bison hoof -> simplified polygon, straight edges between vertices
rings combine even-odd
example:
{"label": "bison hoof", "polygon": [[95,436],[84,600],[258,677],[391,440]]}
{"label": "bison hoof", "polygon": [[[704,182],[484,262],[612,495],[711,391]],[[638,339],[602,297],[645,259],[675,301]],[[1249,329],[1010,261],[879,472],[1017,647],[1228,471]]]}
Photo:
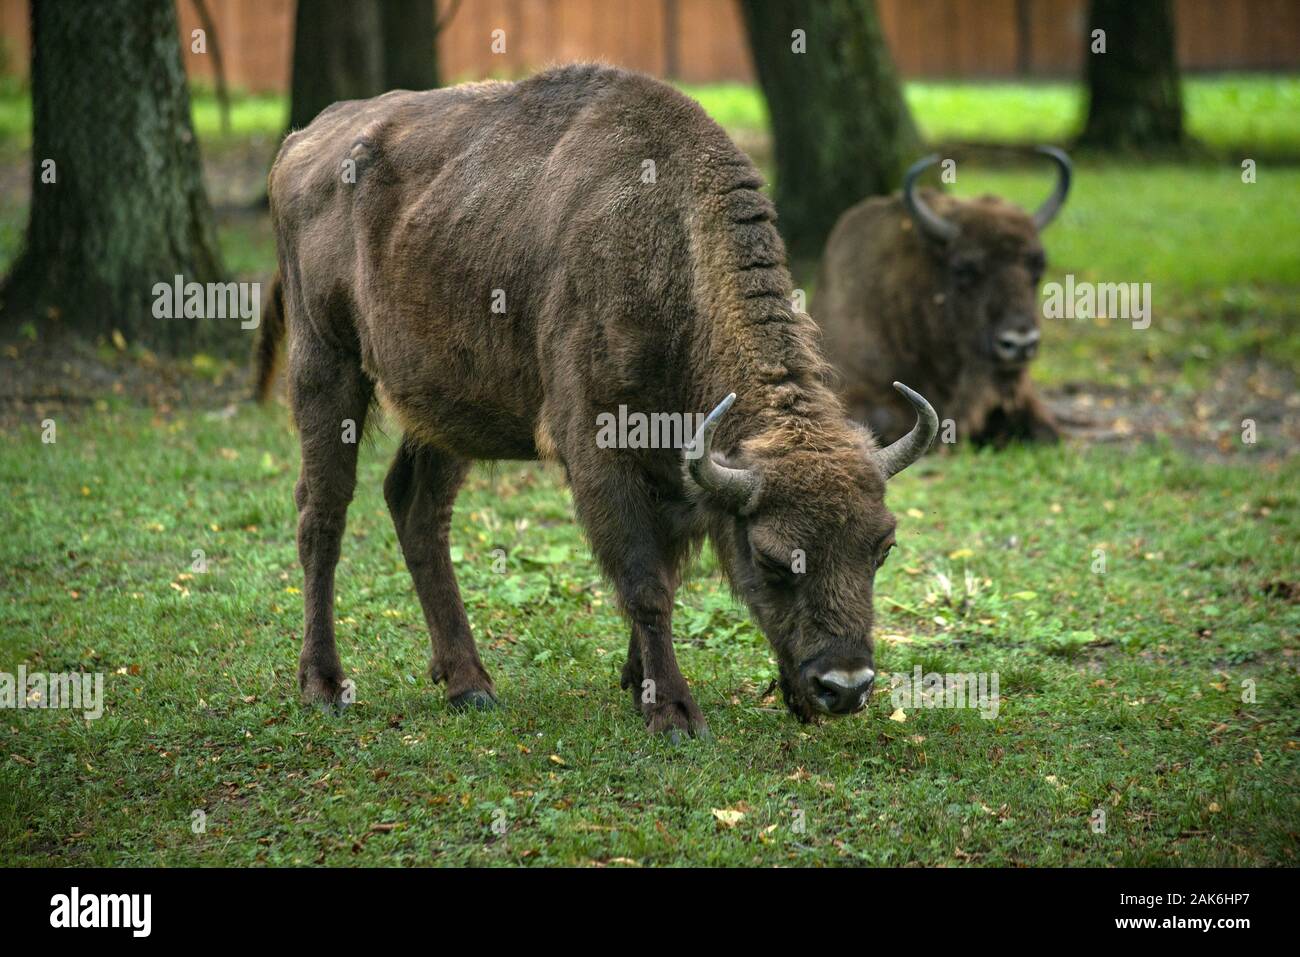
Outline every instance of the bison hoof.
{"label": "bison hoof", "polygon": [[450,698],[450,704],[453,709],[459,711],[481,711],[494,710],[497,706],[497,699],[489,692],[478,689],[472,689]]}
{"label": "bison hoof", "polygon": [[646,712],[647,729],[653,734],[665,734],[673,745],[679,744],[688,736],[706,741],[712,738],[706,721],[694,703],[671,702],[654,706]]}
{"label": "bison hoof", "polygon": [[324,712],[335,714],[341,713],[352,701],[350,695],[346,694],[347,684],[340,675],[309,671],[300,674],[299,681],[302,702],[306,705],[314,706]]}

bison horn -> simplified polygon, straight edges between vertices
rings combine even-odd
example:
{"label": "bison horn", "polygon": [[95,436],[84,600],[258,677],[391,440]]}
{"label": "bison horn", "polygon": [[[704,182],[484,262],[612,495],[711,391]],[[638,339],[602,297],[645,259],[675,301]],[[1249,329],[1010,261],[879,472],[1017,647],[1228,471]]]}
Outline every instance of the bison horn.
{"label": "bison horn", "polygon": [[893,385],[917,410],[917,422],[909,433],[878,452],[879,464],[887,479],[899,473],[920,458],[929,448],[938,430],[938,418],[933,408],[925,398],[902,383],[895,381]]}
{"label": "bison horn", "polygon": [[927,206],[915,192],[915,181],[924,170],[939,161],[939,155],[930,155],[919,160],[910,166],[904,176],[902,194],[905,207],[922,232],[931,238],[943,242],[949,241],[957,235],[958,229],[954,224],[944,219]]}
{"label": "bison horn", "polygon": [[1035,151],[1051,158],[1056,164],[1058,171],[1057,183],[1053,192],[1034,214],[1033,218],[1036,228],[1042,231],[1053,221],[1063,206],[1071,185],[1072,165],[1068,156],[1060,149],[1050,146],[1038,146]]}
{"label": "bison horn", "polygon": [[731,393],[706,417],[692,443],[687,456],[689,474],[702,490],[739,511],[746,511],[757,495],[761,478],[752,470],[730,468],[715,461],[712,456],[712,443],[714,434],[721,419],[736,399],[735,393]]}

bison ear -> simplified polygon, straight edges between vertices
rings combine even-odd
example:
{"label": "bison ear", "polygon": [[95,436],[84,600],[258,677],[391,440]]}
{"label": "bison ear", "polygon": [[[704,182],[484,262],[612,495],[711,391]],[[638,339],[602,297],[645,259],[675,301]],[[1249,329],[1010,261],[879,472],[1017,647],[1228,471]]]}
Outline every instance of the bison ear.
{"label": "bison ear", "polygon": [[719,421],[735,401],[736,393],[731,393],[708,415],[691,444],[684,451],[688,479],[701,489],[707,497],[730,511],[741,514],[751,511],[755,505],[761,489],[761,478],[755,470],[733,468],[727,465],[713,452],[712,443]]}

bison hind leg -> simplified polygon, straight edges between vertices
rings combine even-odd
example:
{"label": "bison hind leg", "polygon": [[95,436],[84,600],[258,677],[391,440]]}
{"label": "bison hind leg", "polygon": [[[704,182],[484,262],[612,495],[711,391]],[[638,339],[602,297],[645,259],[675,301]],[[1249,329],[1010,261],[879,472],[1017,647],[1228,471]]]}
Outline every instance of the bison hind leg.
{"label": "bison hind leg", "polygon": [[300,691],[304,702],[339,709],[352,702],[335,643],[334,618],[335,573],[349,505],[355,489],[358,445],[373,389],[356,358],[317,342],[301,344],[291,358],[290,379],[293,408],[301,445],[301,474],[294,491],[298,512],[297,545],[304,576],[305,627],[298,672]]}
{"label": "bison hind leg", "polygon": [[429,630],[432,651],[430,673],[435,682],[446,681],[449,704],[457,710],[488,710],[497,705],[494,684],[479,659],[451,562],[449,532],[454,500],[472,462],[425,445],[405,435],[384,483],[384,495],[397,532],[399,543]]}

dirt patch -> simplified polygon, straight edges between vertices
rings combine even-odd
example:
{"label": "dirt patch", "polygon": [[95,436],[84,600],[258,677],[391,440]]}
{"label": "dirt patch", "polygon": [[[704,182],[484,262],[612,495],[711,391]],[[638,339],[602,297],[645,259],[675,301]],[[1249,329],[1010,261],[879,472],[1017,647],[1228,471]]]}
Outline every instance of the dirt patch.
{"label": "dirt patch", "polygon": [[61,340],[36,342],[10,341],[0,347],[0,429],[39,428],[44,419],[79,421],[105,411],[113,401],[149,409],[162,416],[170,415],[173,411],[214,410],[233,411],[232,406],[249,395],[248,372],[232,360],[204,359],[197,360],[169,359],[150,354],[109,351],[70,337]]}
{"label": "dirt patch", "polygon": [[[1045,392],[1048,403],[1060,420],[1069,442],[1128,446],[1166,440],[1182,451],[1216,462],[1279,462],[1300,451],[1300,399],[1293,372],[1258,361],[1237,360],[1221,365],[1210,388],[1192,394],[1159,385],[1149,390],[1125,389],[1077,381]],[[101,348],[73,339],[51,342],[8,341],[0,349],[0,428],[35,427],[46,417],[79,419],[103,410],[110,401],[121,400],[165,416],[176,410],[230,413],[232,404],[248,400],[251,374],[243,362],[227,359],[184,360]],[[1243,422],[1253,422],[1253,444]]]}
{"label": "dirt patch", "polygon": [[1183,451],[1214,461],[1281,461],[1300,451],[1300,401],[1295,372],[1264,361],[1239,359],[1225,362],[1217,368],[1210,387],[1195,392],[1179,388],[1176,382],[1141,389],[1109,387],[1087,382],[1072,382],[1044,392],[1048,403],[1069,438],[1077,441],[1129,445],[1165,439]]}

